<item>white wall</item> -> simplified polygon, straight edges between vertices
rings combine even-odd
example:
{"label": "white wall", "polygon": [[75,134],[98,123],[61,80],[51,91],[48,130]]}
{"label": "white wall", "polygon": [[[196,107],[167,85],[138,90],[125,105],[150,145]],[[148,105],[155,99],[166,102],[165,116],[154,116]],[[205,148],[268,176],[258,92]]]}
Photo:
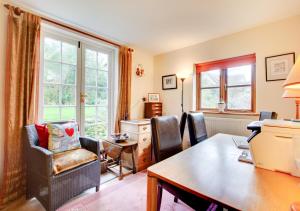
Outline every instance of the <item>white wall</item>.
{"label": "white wall", "polygon": [[[300,16],[298,16],[277,22],[258,27],[202,43],[192,46],[167,53],[155,56],[154,61],[155,76],[154,81],[154,87],[156,91],[161,93],[163,104],[164,114],[173,114],[180,115],[181,89],[181,82],[179,81],[179,89],[173,90],[162,91],[161,86],[161,75],[174,74],[186,70],[193,71],[194,64],[209,61],[228,58],[252,53],[256,53],[256,110],[272,110],[278,112],[280,118],[293,118],[295,114],[294,100],[288,99],[283,99],[281,96],[283,92],[282,85],[283,81],[265,82],[265,57],[273,55],[291,52],[296,52],[296,56],[300,51]],[[186,111],[193,109],[192,78],[188,78],[184,83],[184,105]]]}
{"label": "white wall", "polygon": [[2,181],[2,177],[3,159],[3,145],[4,139],[3,135],[4,127],[3,121],[4,107],[4,85],[5,79],[4,81],[5,73],[5,50],[6,30],[6,17],[7,11],[3,6],[3,2],[4,1],[0,0],[0,56],[0,105],[0,182]]}
{"label": "white wall", "polygon": [[[142,100],[143,96],[147,98],[148,93],[154,92],[153,91],[154,70],[153,67],[154,63],[153,59],[153,55],[144,50],[139,48],[135,46],[131,46],[134,50],[133,54],[132,71],[132,86],[131,97],[132,95],[131,104],[131,119],[139,119],[143,118],[144,112],[144,103]],[[138,64],[142,64],[145,71],[143,76],[139,78],[136,74],[136,69]]]}

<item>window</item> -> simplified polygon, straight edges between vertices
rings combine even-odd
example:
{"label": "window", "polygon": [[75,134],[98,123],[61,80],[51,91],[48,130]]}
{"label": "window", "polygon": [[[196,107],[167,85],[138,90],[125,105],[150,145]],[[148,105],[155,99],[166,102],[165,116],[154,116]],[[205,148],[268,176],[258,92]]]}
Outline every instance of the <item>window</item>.
{"label": "window", "polygon": [[226,106],[225,111],[251,112],[255,112],[255,54],[216,61],[198,64],[196,64],[197,76],[197,110],[217,110],[219,102],[225,102]]}
{"label": "window", "polygon": [[71,36],[60,31],[46,28],[42,30],[41,49],[41,71],[39,120],[41,122],[74,120],[79,123],[81,135],[90,136],[96,138],[105,138],[112,132],[114,113],[114,70],[114,61],[115,49],[104,46],[100,43],[77,36]]}

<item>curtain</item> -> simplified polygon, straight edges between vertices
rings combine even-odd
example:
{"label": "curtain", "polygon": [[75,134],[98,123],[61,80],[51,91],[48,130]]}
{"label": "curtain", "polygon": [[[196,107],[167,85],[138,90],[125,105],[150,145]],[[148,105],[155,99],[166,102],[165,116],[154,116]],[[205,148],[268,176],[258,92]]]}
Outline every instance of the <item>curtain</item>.
{"label": "curtain", "polygon": [[117,107],[117,111],[115,121],[115,131],[116,133],[120,132],[120,120],[123,120],[130,119],[130,114],[131,92],[131,82],[132,60],[132,50],[126,47],[120,47],[119,52],[119,94]]}
{"label": "curtain", "polygon": [[34,123],[37,118],[38,97],[39,59],[41,18],[29,13],[23,12],[17,15],[15,15],[21,11],[11,6],[9,9],[7,31],[6,56],[5,109],[4,123],[5,127],[4,132],[4,161],[3,178],[0,196],[0,207],[22,196],[25,192],[25,158],[23,155],[24,150],[23,148],[24,138],[22,134],[25,125]]}

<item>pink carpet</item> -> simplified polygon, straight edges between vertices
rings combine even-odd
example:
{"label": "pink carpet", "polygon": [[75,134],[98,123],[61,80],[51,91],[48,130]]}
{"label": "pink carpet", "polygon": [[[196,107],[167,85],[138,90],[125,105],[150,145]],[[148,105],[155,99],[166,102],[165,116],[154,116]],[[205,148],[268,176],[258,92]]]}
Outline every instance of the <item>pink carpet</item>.
{"label": "pink carpet", "polygon": [[[96,193],[92,193],[86,196],[81,197],[70,202],[57,210],[60,211],[94,211],[98,210],[105,211],[128,211],[135,210],[142,211],[146,210],[146,203],[147,181],[147,177],[146,172],[141,172],[136,174],[125,177],[122,181],[118,181],[112,182],[114,184],[107,185],[102,189],[100,185],[100,191]],[[166,191],[163,191],[163,195],[162,199],[161,210],[170,211],[188,211],[193,210],[179,200],[178,204],[173,202],[174,197]]]}

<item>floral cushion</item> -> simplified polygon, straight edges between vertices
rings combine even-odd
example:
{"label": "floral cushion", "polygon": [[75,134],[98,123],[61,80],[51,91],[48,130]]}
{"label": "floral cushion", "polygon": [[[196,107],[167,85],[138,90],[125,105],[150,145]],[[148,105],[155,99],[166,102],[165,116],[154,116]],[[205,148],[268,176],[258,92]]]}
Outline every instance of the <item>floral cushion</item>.
{"label": "floral cushion", "polygon": [[59,124],[47,123],[49,135],[48,149],[54,153],[64,152],[64,151],[81,148],[80,142],[79,139],[79,134],[78,127],[77,123],[73,122],[68,122],[70,123]]}
{"label": "floral cushion", "polygon": [[77,149],[59,153],[54,154],[53,159],[53,172],[55,175],[68,170],[72,169],[81,165],[98,159],[97,155],[87,150],[82,148],[83,149]]}

